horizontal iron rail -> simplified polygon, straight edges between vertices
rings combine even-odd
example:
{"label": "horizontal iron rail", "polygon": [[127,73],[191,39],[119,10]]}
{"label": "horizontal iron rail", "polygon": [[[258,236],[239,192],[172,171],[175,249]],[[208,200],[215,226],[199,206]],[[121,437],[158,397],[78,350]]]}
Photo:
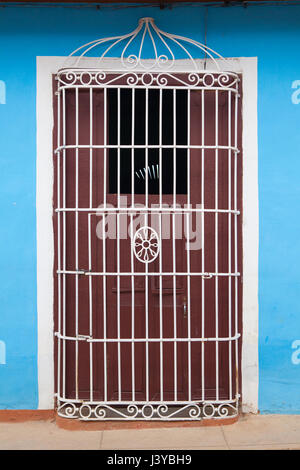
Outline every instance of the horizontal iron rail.
{"label": "horizontal iron rail", "polygon": [[82,341],[104,343],[130,343],[134,342],[141,343],[153,342],[157,343],[164,342],[182,342],[186,343],[191,342],[226,342],[233,341],[241,337],[239,333],[231,337],[209,337],[205,338],[200,337],[180,338],[179,337],[173,338],[166,337],[162,338],[95,338],[89,337],[85,335],[79,335],[75,337],[63,335],[58,332],[54,332],[57,338],[71,341]]}
{"label": "horizontal iron rail", "polygon": [[170,207],[166,208],[162,207],[141,207],[136,206],[132,207],[110,207],[88,208],[76,208],[60,207],[55,209],[55,212],[94,212],[94,215],[101,215],[102,213],[113,212],[111,213],[124,212],[149,212],[160,213],[160,212],[173,214],[174,213],[188,213],[192,212],[217,213],[224,213],[231,214],[240,215],[240,211],[231,209],[214,209],[192,208],[186,208]]}
{"label": "horizontal iron rail", "polygon": [[214,150],[230,150],[233,152],[240,153],[240,150],[236,147],[232,146],[220,145],[183,145],[171,144],[165,145],[153,144],[142,145],[108,144],[104,145],[100,144],[95,144],[91,145],[87,144],[69,144],[67,145],[62,145],[56,148],[54,152],[56,153],[60,152],[64,150],[73,149],[129,149],[133,150],[138,149],[184,149],[191,150],[195,149]]}
{"label": "horizontal iron rail", "polygon": [[207,272],[203,273],[199,272],[154,272],[108,272],[92,272],[87,270],[81,269],[83,270],[57,270],[56,273],[59,274],[82,275],[95,276],[145,276],[149,277],[154,276],[175,276],[173,275],[180,276],[197,276],[207,278],[225,276],[232,277],[236,277],[240,276],[240,272],[234,273],[233,272],[227,273],[213,273]]}
{"label": "horizontal iron rail", "polygon": [[106,70],[105,67],[64,67],[59,69],[56,76],[58,81],[60,76],[65,75],[69,73],[78,75],[91,74],[97,75],[100,73],[104,73],[108,76],[113,75],[127,75],[132,74],[141,75],[145,75],[149,74],[154,75],[182,75],[182,74],[186,75],[190,74],[203,76],[206,75],[227,75],[237,79],[237,81],[241,81],[240,80],[238,73],[233,71],[228,70],[215,70],[211,69],[199,70],[195,70],[195,68],[191,68],[187,67],[180,70],[172,69],[173,70],[151,69],[140,68],[130,69],[124,70],[124,68],[111,68],[111,63],[109,63],[109,66]]}
{"label": "horizontal iron rail", "polygon": [[234,404],[240,396],[239,394],[235,399],[229,400],[213,400],[175,401],[168,400],[160,401],[148,401],[138,400],[132,401],[128,400],[120,401],[117,400],[113,401],[112,400],[102,401],[93,400],[93,401],[68,398],[63,397],[57,394],[54,395],[58,400],[67,404],[68,403],[92,405],[104,405],[108,404],[115,405],[123,405],[123,406],[135,404],[142,405],[159,405],[163,404],[170,405],[188,405],[193,406],[191,405],[217,404],[221,405],[222,404]]}

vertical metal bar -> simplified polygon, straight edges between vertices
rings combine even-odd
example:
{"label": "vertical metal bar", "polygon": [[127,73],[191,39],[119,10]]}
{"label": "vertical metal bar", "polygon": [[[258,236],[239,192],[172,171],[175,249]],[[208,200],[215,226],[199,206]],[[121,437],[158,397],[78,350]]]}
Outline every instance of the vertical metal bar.
{"label": "vertical metal bar", "polygon": [[132,88],[132,100],[131,117],[132,115],[131,122],[131,205],[132,209],[134,206],[134,202],[135,182],[135,162],[134,147],[135,141],[134,143],[135,131],[135,88]]}
{"label": "vertical metal bar", "polygon": [[176,89],[173,89],[173,146],[174,144],[173,151],[173,207],[175,210],[176,206],[176,156]]}
{"label": "vertical metal bar", "polygon": [[219,327],[219,321],[218,314],[219,316],[218,301],[219,298],[218,293],[218,211],[217,213],[218,207],[218,117],[218,90],[215,90],[215,143],[216,147],[215,152],[215,210],[216,208],[215,217],[215,270],[216,274],[215,279],[215,324],[216,346],[216,400],[219,400],[219,345],[218,341]]}
{"label": "vertical metal bar", "polygon": [[[188,311],[188,400],[191,401],[191,342],[191,311],[190,278],[190,216],[190,212],[186,212],[187,222],[187,289]],[[187,152],[187,205],[190,210],[191,199],[190,168],[191,170],[190,159],[190,150],[191,130],[190,121],[191,117],[190,112],[190,89],[186,92],[188,93],[187,114],[188,114],[187,125],[187,143],[188,147]]]}
{"label": "vertical metal bar", "polygon": [[[57,263],[58,271],[62,270],[61,269],[61,229],[60,211],[57,212]],[[61,208],[61,202],[60,173],[61,157],[60,150],[57,154],[57,208]],[[57,369],[57,393],[58,397],[60,397],[61,357],[61,340],[58,336],[58,346]],[[60,121],[61,107],[61,95],[58,91],[57,104],[57,147],[60,148],[61,119]],[[61,275],[62,274],[58,273],[58,331],[61,336]]]}
{"label": "vertical metal bar", "polygon": [[[103,333],[104,337],[103,350],[104,372],[104,401],[107,401],[107,335],[107,314],[106,291],[106,245],[105,222],[105,212],[103,212],[102,225],[102,231],[103,271]],[[103,185],[103,199],[104,211],[106,207],[106,197],[107,189],[106,191],[107,171],[107,109],[107,88],[104,88],[104,105],[103,109],[104,113],[103,119],[104,131],[104,150]]]}
{"label": "vertical metal bar", "polygon": [[[176,254],[175,231],[175,212],[173,212],[172,223],[173,231],[172,238],[173,260],[173,310],[174,332],[174,338],[178,337],[177,336],[177,308],[176,275]],[[177,130],[176,123],[176,89],[173,89],[173,146],[174,144],[173,151],[173,208],[176,208],[176,177],[177,171],[176,162],[176,134]],[[174,392],[174,401],[177,401],[177,343],[178,342],[174,341]]]}
{"label": "vertical metal bar", "polygon": [[63,277],[63,337],[64,335],[63,344],[63,384],[62,382],[63,394],[64,399],[66,395],[66,338],[65,340],[66,332],[66,276],[65,272],[66,268],[66,208],[66,151],[65,147],[66,143],[66,110],[65,87],[62,91],[63,105],[63,111],[62,109],[63,117],[63,189],[63,221],[63,268],[64,272]]}
{"label": "vertical metal bar", "polygon": [[[135,288],[134,265],[134,258],[133,249],[131,249],[131,274],[132,272],[131,281],[131,335],[132,339],[131,348],[131,355],[132,389],[132,401],[135,401],[135,346],[134,342],[135,334]],[[135,138],[135,88],[132,88],[132,115],[131,126],[132,124],[131,133],[131,143],[132,147],[131,152],[131,170],[132,178],[131,185],[132,183],[131,194],[131,206],[134,207],[134,199],[135,183],[134,185],[135,177],[135,156],[134,152]],[[130,218],[130,231],[131,243],[133,243],[133,216],[131,213]]]}
{"label": "vertical metal bar", "polygon": [[[160,243],[159,266],[159,310],[160,332],[160,400],[163,401],[163,359],[163,345],[162,341],[163,333],[162,323],[163,313],[162,282],[162,273],[163,251],[163,245],[162,222],[162,212],[160,212],[159,217],[159,229]],[[163,135],[162,119],[163,91],[160,87],[159,92],[159,208],[162,209],[162,167],[163,163],[162,158],[162,133]]]}
{"label": "vertical metal bar", "polygon": [[[239,272],[238,271],[238,251],[237,228],[238,221],[237,219],[237,215],[235,212],[234,217],[234,248],[235,252],[234,256],[235,262],[235,273]],[[237,211],[237,157],[238,159],[237,150],[234,153],[234,210]],[[235,334],[237,337],[238,331],[238,279],[235,275]],[[236,338],[235,343],[235,362],[236,360],[235,369],[236,390],[235,393],[237,398],[239,392],[239,388],[238,365],[239,365],[238,358],[238,341]],[[236,149],[238,141],[237,139],[238,133],[238,101],[239,95],[235,93],[235,118],[234,143]]]}
{"label": "vertical metal bar", "polygon": [[[131,274],[132,272],[131,279],[131,336],[132,340],[131,345],[131,355],[132,389],[132,401],[135,402],[135,347],[134,343],[135,333],[135,288],[134,265],[134,258],[133,249],[131,249]],[[130,230],[131,244],[133,240],[133,216],[134,215],[130,214]]]}
{"label": "vertical metal bar", "polygon": [[[230,211],[228,214],[228,274],[229,272],[228,281],[228,336],[231,337],[232,335],[232,287],[231,264],[231,223],[232,217]],[[227,118],[228,122],[228,181],[228,210],[231,210],[231,155],[232,157],[230,146],[231,148],[231,103],[232,95],[230,90],[227,94],[228,102],[228,114]],[[232,400],[232,343],[231,339],[228,343],[229,350],[228,354],[229,354],[229,399]]]}
{"label": "vertical metal bar", "polygon": [[120,213],[116,213],[117,219],[117,334],[118,342],[117,346],[118,350],[118,400],[121,401],[122,394],[121,375],[121,355],[120,332]]}
{"label": "vertical metal bar", "polygon": [[[92,281],[93,276],[89,276],[89,336],[92,337],[93,331],[92,325],[93,307],[93,292],[92,287],[93,279]],[[90,401],[93,401],[93,343],[91,342],[89,343],[90,365]],[[90,272],[92,268],[91,242],[91,216],[93,215],[89,213],[88,216],[88,268]]]}
{"label": "vertical metal bar", "polygon": [[161,210],[162,206],[162,107],[163,91],[161,87],[159,90],[159,207]]}
{"label": "vertical metal bar", "polygon": [[[148,106],[149,92],[147,87],[145,93],[145,146],[146,144],[145,153],[145,170],[146,168],[145,177],[145,204],[146,208],[145,217],[145,225],[148,226],[149,194],[148,196],[149,188],[148,182],[149,177],[148,166],[149,166],[148,155],[148,129],[149,121],[148,110]],[[148,340],[149,334],[149,310],[148,312],[149,304],[149,300],[148,269],[148,263],[145,263],[145,269],[146,273],[145,278],[145,307],[146,347],[146,401],[149,401],[149,344]]]}
{"label": "vertical metal bar", "polygon": [[[201,301],[201,327],[202,337],[205,338],[205,281],[202,276],[201,281],[201,290],[202,294]],[[202,400],[205,401],[205,343],[206,342],[202,341],[201,346],[201,372]],[[201,93],[201,143],[203,147],[205,144],[205,122],[204,118],[205,114],[205,92],[202,88]],[[205,207],[205,194],[204,190],[205,178],[205,171],[204,148],[202,148],[201,153],[201,199],[202,209],[206,208]],[[202,268],[202,272],[205,273],[205,229],[204,210],[201,214],[202,230],[201,235],[202,255],[201,260]]]}
{"label": "vertical metal bar", "polygon": [[[90,88],[90,152],[90,168],[89,172],[90,179],[89,183],[90,197],[89,207],[92,208],[93,206],[93,148],[92,150],[93,142],[93,88]],[[90,301],[89,310],[89,336],[92,337],[93,335],[93,301],[92,292],[93,276],[89,276],[89,297]],[[91,341],[89,345],[90,363],[90,400],[93,401],[93,344]],[[89,214],[89,226],[88,224],[89,232],[89,270],[91,271],[92,267],[91,248],[91,214]]]}
{"label": "vertical metal bar", "polygon": [[[177,339],[177,306],[176,283],[176,255],[175,230],[175,212],[173,212],[172,222],[173,230],[172,242],[173,254],[173,312],[174,330],[173,328],[174,334],[174,338]],[[174,370],[174,401],[177,401],[177,341],[174,341]]]}
{"label": "vertical metal bar", "polygon": [[[149,399],[149,340],[148,342],[149,336],[149,322],[148,301],[149,292],[148,279],[148,263],[145,263],[145,269],[146,273],[145,278],[145,332],[146,360],[146,366],[145,370],[146,376],[146,400],[148,403]],[[145,215],[145,219],[146,219],[147,219],[147,212]],[[145,225],[148,225],[147,224],[146,220],[145,221]]]}
{"label": "vertical metal bar", "polygon": [[106,208],[107,200],[107,88],[104,88],[104,117],[103,121],[104,125],[104,156],[103,154],[104,159],[103,178],[104,178],[103,183],[103,204],[104,208]]}
{"label": "vertical metal bar", "polygon": [[121,145],[120,138],[120,134],[121,128],[120,130],[121,122],[121,114],[120,116],[121,110],[121,91],[119,87],[117,90],[117,146],[118,144],[117,153],[117,204],[118,210],[120,207],[120,186],[121,182],[120,167],[120,143]]}
{"label": "vertical metal bar", "polygon": [[[76,207],[75,216],[75,269],[77,272],[79,268],[78,261],[78,218],[79,196],[79,170],[78,166],[79,162],[79,152],[78,148],[79,140],[79,91],[77,87],[75,90],[75,128],[75,141],[76,145],[75,156],[76,154],[75,161],[76,168],[75,171],[75,209]],[[75,343],[75,387],[76,399],[78,399],[78,382],[79,378],[78,373],[79,373],[78,366],[78,305],[78,273],[75,276],[75,334],[76,338]]]}
{"label": "vertical metal bar", "polygon": [[[121,382],[121,355],[120,332],[120,221],[119,217],[120,215],[119,210],[116,215],[117,217],[117,328],[118,346],[117,344],[118,352],[118,398],[120,402],[122,395]],[[120,88],[118,88],[117,113],[118,117],[117,121],[118,125],[117,130],[118,154],[117,156],[118,160],[117,164],[118,168],[117,191],[117,204],[118,210],[120,207],[120,186],[121,182],[120,161],[120,149],[121,115],[121,95]]]}
{"label": "vertical metal bar", "polygon": [[93,147],[92,149],[93,143],[93,88],[89,88],[90,96],[90,104],[89,102],[90,110],[90,156],[89,154],[90,166],[89,173],[90,179],[89,183],[90,201],[90,208],[94,207],[93,206],[93,195],[92,197],[93,191]]}
{"label": "vertical metal bar", "polygon": [[104,401],[107,401],[107,365],[108,367],[107,360],[107,315],[106,292],[106,245],[105,222],[105,214],[103,211],[102,222],[102,241],[103,257],[102,255],[103,261],[103,329],[104,341],[103,345],[104,351],[103,349],[104,371]]}
{"label": "vertical metal bar", "polygon": [[149,118],[148,114],[149,102],[148,104],[149,96],[149,91],[147,87],[145,90],[145,196],[146,218],[146,225],[148,225],[148,213],[149,205],[148,207],[149,197],[149,171],[148,166],[149,168],[148,148],[148,144],[149,122]]}
{"label": "vertical metal bar", "polygon": [[164,397],[164,384],[163,377],[164,373],[163,366],[163,340],[162,342],[163,336],[163,308],[162,285],[162,244],[163,246],[162,239],[162,211],[159,214],[159,228],[160,244],[159,267],[159,321],[160,329],[159,327],[160,335],[160,401],[163,401]]}

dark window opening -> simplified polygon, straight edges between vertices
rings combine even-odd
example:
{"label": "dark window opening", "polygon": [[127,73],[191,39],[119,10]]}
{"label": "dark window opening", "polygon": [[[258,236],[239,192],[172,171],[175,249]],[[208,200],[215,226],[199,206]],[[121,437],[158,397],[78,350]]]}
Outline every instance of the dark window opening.
{"label": "dark window opening", "polygon": [[[135,105],[133,111],[132,102],[133,91],[129,89],[120,89],[120,120],[118,124],[118,89],[108,89],[108,145],[118,145],[118,126],[119,128],[119,145],[127,145],[132,148],[120,149],[120,194],[130,194],[132,189],[132,151],[134,156],[134,194],[145,194],[146,184],[146,171],[148,171],[148,194],[159,194],[160,188],[159,148],[151,149],[151,145],[160,145],[159,126],[159,109],[160,91],[156,89],[148,89],[148,166],[146,170],[146,153],[145,148],[133,148],[138,145],[146,145],[146,89],[135,89]],[[176,90],[176,128],[174,133],[174,115],[173,90],[162,90],[162,127],[161,144],[165,146],[180,145],[187,145],[187,90]],[[161,152],[162,166],[161,170],[162,182],[162,194],[173,194],[174,164],[174,157],[173,148],[163,148]],[[176,194],[187,194],[187,149],[175,148],[176,182]],[[109,193],[118,193],[118,149],[109,149]],[[134,119],[134,142],[132,142],[132,119]]]}

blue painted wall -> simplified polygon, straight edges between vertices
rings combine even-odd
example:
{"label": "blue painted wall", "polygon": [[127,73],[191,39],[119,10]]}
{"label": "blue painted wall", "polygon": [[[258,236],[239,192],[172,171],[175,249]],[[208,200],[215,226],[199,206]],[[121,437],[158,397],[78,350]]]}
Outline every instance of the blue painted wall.
{"label": "blue painted wall", "polygon": [[[78,46],[95,38],[129,32],[141,16],[152,16],[162,29],[194,38],[203,41],[206,9],[202,4],[162,10],[156,7],[121,8],[114,6],[97,9],[89,7],[81,8],[77,6],[10,7],[0,8],[0,197],[1,210],[0,243],[0,408],[36,408],[38,403],[37,368],[36,256],[35,165],[36,157],[36,56],[67,55]],[[207,44],[225,56],[258,56],[258,120],[260,235],[259,280],[259,408],[262,413],[300,413],[300,368],[298,351],[300,343],[294,341],[300,338],[300,278],[299,274],[300,236],[299,208],[300,138],[300,107],[296,81],[300,79],[300,6],[265,6],[251,5],[247,7],[207,7]]]}

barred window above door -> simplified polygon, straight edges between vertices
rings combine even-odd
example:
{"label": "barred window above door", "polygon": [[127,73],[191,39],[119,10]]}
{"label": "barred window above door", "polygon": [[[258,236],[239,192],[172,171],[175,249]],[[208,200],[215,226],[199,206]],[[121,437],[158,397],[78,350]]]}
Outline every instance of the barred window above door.
{"label": "barred window above door", "polygon": [[[148,98],[146,102],[146,90],[141,89],[135,90],[123,88],[125,89],[109,89],[108,94],[108,137],[109,145],[120,145],[120,166],[118,170],[118,148],[110,149],[109,154],[109,193],[118,193],[118,171],[120,171],[120,194],[131,194],[132,182],[132,175],[134,175],[134,194],[145,194],[145,174],[148,170],[148,194],[174,194],[174,170],[173,147],[177,147],[176,154],[176,166],[175,193],[180,194],[187,194],[187,149],[178,146],[187,146],[187,90],[177,90],[176,95],[173,90],[160,90],[154,89],[148,91]],[[145,169],[145,155],[148,151],[148,167]],[[159,162],[159,155],[161,151],[162,168],[160,173]],[[162,93],[162,109],[160,114],[160,93]],[[134,155],[134,173],[132,169],[132,151]],[[162,179],[160,192],[160,174]]]}

